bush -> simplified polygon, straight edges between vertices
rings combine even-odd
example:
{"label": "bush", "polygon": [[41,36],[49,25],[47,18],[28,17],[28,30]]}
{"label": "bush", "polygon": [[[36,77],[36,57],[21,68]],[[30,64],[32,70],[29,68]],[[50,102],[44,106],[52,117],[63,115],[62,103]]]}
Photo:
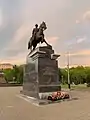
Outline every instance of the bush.
{"label": "bush", "polygon": [[10,69],[4,70],[4,75],[7,82],[10,83],[8,82],[18,83],[22,84],[23,82],[23,67],[21,66],[16,66],[16,65],[12,68],[14,69]]}

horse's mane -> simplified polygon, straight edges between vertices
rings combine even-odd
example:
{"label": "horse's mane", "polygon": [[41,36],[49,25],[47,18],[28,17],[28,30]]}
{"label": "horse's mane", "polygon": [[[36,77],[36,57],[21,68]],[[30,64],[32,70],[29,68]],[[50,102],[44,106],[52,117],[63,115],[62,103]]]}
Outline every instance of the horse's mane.
{"label": "horse's mane", "polygon": [[39,30],[41,28],[42,24],[42,22],[39,26]]}
{"label": "horse's mane", "polygon": [[44,21],[40,24],[39,28],[41,28],[42,24],[46,23]]}
{"label": "horse's mane", "polygon": [[39,31],[42,27],[42,25],[46,22],[43,21],[39,26]]}

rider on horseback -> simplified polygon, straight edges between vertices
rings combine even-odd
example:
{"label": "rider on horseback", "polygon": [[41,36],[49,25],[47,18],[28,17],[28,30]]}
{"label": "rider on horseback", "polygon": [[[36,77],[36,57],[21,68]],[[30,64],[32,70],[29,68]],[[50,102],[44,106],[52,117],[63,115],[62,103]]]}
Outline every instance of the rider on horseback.
{"label": "rider on horseback", "polygon": [[28,50],[29,48],[32,52],[32,46],[34,51],[35,47],[36,49],[37,44],[41,42],[42,44],[44,42],[45,43],[49,46],[50,46],[46,41],[44,38],[44,33],[43,33],[47,28],[46,23],[44,22],[42,22],[39,27],[39,29],[37,24],[36,23],[35,27],[32,32],[32,36],[29,41],[28,44]]}
{"label": "rider on horseback", "polygon": [[39,30],[38,25],[36,23],[35,27],[32,32],[32,37],[34,41],[36,37],[36,34]]}

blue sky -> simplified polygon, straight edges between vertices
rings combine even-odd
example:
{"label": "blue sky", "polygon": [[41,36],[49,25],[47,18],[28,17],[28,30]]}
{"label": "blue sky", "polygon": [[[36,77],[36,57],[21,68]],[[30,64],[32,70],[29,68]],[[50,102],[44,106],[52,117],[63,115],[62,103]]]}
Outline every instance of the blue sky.
{"label": "blue sky", "polygon": [[41,0],[35,1],[37,0],[0,0],[0,62],[10,62],[14,64],[20,64],[25,63],[27,53],[28,53],[27,47],[27,43],[31,35],[32,29],[36,23],[40,24],[43,21],[47,22],[46,23],[48,28],[45,32],[46,37],[48,42],[52,45],[55,52],[61,55],[59,59],[59,66],[63,67],[67,65],[67,60],[66,55],[67,51],[70,51],[71,55],[70,64],[71,66],[78,65],[90,65],[90,14],[90,0]]}

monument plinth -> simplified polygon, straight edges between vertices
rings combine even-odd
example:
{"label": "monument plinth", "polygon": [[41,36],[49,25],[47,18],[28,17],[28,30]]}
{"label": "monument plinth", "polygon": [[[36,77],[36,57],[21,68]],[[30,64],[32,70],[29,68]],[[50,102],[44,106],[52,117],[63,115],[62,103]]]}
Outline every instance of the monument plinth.
{"label": "monument plinth", "polygon": [[[21,93],[22,93],[28,97],[29,95],[29,98],[33,97],[35,101],[41,101],[39,100],[44,99],[46,98],[41,96],[48,96],[48,94],[61,90],[59,78],[58,69],[58,61],[57,59],[60,55],[55,54],[53,49],[51,45],[49,45],[44,36],[44,32],[47,28],[47,26],[45,22],[43,21],[38,28],[38,24],[36,24],[34,30],[33,28],[32,35],[28,43],[28,49],[30,49],[30,53],[27,57],[26,62],[24,69],[24,74],[23,85],[23,89]],[[45,43],[47,46],[40,47],[36,48],[38,43]]]}
{"label": "monument plinth", "polygon": [[34,50],[29,56],[27,56],[26,64],[24,68],[24,76],[23,89],[23,93],[28,96],[40,99],[40,94],[43,93],[43,94],[46,93],[52,92],[59,91],[61,90],[59,78],[58,69],[58,62],[57,58],[61,55],[54,54],[54,51],[51,46],[42,46],[44,47],[39,47]]}

